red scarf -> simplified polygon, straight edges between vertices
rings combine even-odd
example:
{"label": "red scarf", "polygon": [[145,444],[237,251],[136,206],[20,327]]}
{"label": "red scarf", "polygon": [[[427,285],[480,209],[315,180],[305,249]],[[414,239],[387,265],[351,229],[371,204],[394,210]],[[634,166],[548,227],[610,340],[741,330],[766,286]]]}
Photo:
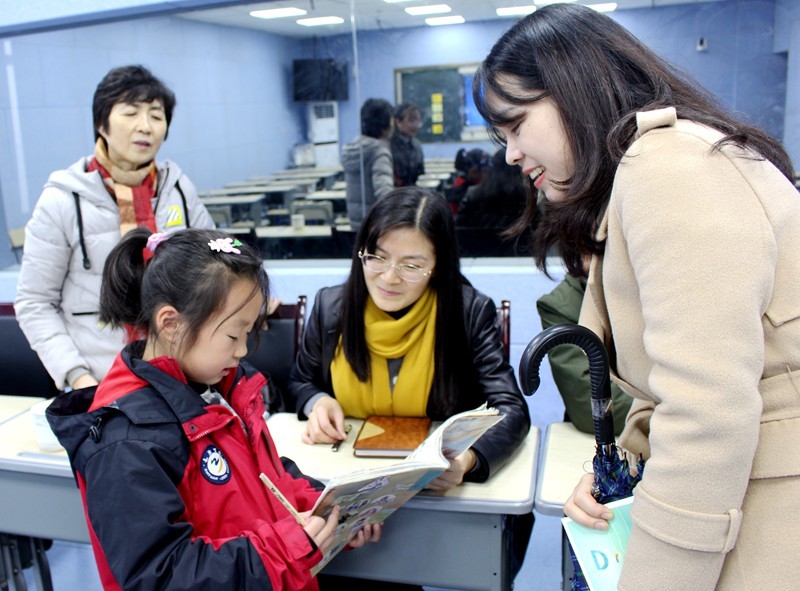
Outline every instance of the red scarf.
{"label": "red scarf", "polygon": [[103,179],[105,186],[116,202],[119,210],[120,226],[120,236],[136,227],[145,226],[155,233],[157,230],[152,202],[156,189],[156,169],[154,161],[142,168],[132,171],[124,171],[115,166],[108,157],[104,138],[98,138],[95,148],[95,154],[88,166],[88,171],[98,171]]}

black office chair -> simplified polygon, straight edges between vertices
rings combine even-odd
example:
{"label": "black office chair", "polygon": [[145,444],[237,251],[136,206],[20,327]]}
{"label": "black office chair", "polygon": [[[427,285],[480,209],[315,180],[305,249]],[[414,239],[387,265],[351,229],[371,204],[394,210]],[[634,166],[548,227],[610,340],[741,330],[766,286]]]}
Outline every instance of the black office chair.
{"label": "black office chair", "polygon": [[0,339],[2,339],[2,349],[0,349],[0,394],[43,397],[50,398],[56,395],[58,391],[52,379],[44,367],[38,356],[31,348],[15,317],[13,303],[0,303]]}
{"label": "black office chair", "polygon": [[267,320],[267,329],[259,331],[257,344],[254,334],[248,342],[248,354],[243,358],[268,377],[272,385],[265,398],[265,407],[270,413],[288,411],[285,401],[285,395],[288,391],[289,378],[304,333],[307,296],[299,295],[296,304],[281,304]]}
{"label": "black office chair", "polygon": [[505,361],[510,361],[510,307],[511,305],[509,300],[502,300],[500,306],[497,307],[497,319],[500,330],[501,345],[503,345]]}

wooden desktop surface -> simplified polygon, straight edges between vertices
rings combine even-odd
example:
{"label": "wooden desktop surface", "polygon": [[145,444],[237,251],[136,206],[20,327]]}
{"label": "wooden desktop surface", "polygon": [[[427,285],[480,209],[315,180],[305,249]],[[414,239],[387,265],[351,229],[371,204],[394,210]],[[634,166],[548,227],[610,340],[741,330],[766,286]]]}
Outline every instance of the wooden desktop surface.
{"label": "wooden desktop surface", "polygon": [[[430,507],[446,511],[483,512],[487,513],[499,511],[505,514],[521,514],[530,511],[533,503],[534,483],[539,437],[539,430],[533,427],[527,438],[505,466],[485,483],[465,483],[442,494],[419,494],[407,506]],[[270,416],[267,424],[280,453],[296,462],[303,472],[324,482],[334,476],[357,470],[384,466],[397,463],[398,458],[367,458],[354,456],[352,445],[364,420],[349,418],[345,420],[354,426],[346,440],[341,445],[338,452],[333,452],[328,444],[308,445],[302,442],[301,436],[306,423],[298,420],[294,413],[278,413]],[[449,499],[458,501],[452,502],[443,502]]]}
{"label": "wooden desktop surface", "polygon": [[595,438],[591,435],[578,431],[571,422],[550,423],[545,432],[536,489],[535,508],[538,512],[547,515],[562,516],[564,505],[582,476],[592,471],[591,463],[595,453]]}

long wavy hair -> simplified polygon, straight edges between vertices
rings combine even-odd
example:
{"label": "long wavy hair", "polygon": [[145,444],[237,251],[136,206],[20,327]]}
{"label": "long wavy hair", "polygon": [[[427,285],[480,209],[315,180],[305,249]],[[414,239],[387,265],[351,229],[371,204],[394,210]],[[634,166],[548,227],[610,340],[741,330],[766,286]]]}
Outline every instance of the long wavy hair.
{"label": "long wavy hair", "polygon": [[[715,144],[714,149],[730,144],[751,150],[756,156],[770,161],[790,180],[793,175],[790,159],[778,141],[757,128],[737,120],[718,106],[709,92],[685,74],[662,59],[611,18],[581,5],[555,4],[543,7],[518,22],[497,41],[476,73],[473,89],[475,102],[497,142],[504,143],[494,128],[515,123],[493,108],[492,96],[513,105],[525,105],[550,96],[560,113],[574,161],[581,163],[565,184],[565,201],[558,203],[545,202],[539,211],[534,201],[529,199],[524,214],[511,230],[519,236],[535,224],[536,228],[530,246],[538,266],[546,273],[546,256],[554,247],[558,249],[569,272],[578,276],[585,276],[582,260],[585,255],[602,252],[605,245],[595,240],[596,229],[610,197],[613,179],[620,160],[633,141],[636,128],[635,112],[675,106],[679,118],[691,120],[720,131],[724,137]],[[515,83],[510,89],[509,78]]]}
{"label": "long wavy hair", "polygon": [[[452,213],[445,198],[432,190],[412,186],[395,189],[373,205],[360,227],[356,240],[357,250],[373,254],[381,237],[391,231],[404,228],[416,229],[429,239],[434,248],[436,263],[428,285],[435,291],[437,301],[436,334],[434,352],[434,377],[428,403],[428,415],[436,419],[445,418],[453,414],[460,389],[469,386],[465,377],[471,358],[466,331],[462,288],[467,282],[460,270],[459,252]],[[364,311],[369,297],[362,262],[358,256],[353,256],[349,278],[344,286],[339,330],[345,356],[353,371],[361,381],[366,381],[370,374],[370,354],[367,346],[364,323]]]}

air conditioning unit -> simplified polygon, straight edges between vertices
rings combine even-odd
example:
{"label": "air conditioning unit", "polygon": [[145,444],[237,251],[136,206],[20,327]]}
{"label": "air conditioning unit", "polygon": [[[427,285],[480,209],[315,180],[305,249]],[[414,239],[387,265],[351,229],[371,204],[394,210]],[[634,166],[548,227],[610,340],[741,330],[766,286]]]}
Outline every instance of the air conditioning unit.
{"label": "air conditioning unit", "polygon": [[338,106],[335,101],[309,103],[307,107],[308,129],[309,141],[313,146],[316,166],[334,166],[339,164],[339,139]]}
{"label": "air conditioning unit", "polygon": [[339,142],[338,107],[336,102],[316,102],[308,104],[308,119],[309,139],[311,143],[318,143]]}

